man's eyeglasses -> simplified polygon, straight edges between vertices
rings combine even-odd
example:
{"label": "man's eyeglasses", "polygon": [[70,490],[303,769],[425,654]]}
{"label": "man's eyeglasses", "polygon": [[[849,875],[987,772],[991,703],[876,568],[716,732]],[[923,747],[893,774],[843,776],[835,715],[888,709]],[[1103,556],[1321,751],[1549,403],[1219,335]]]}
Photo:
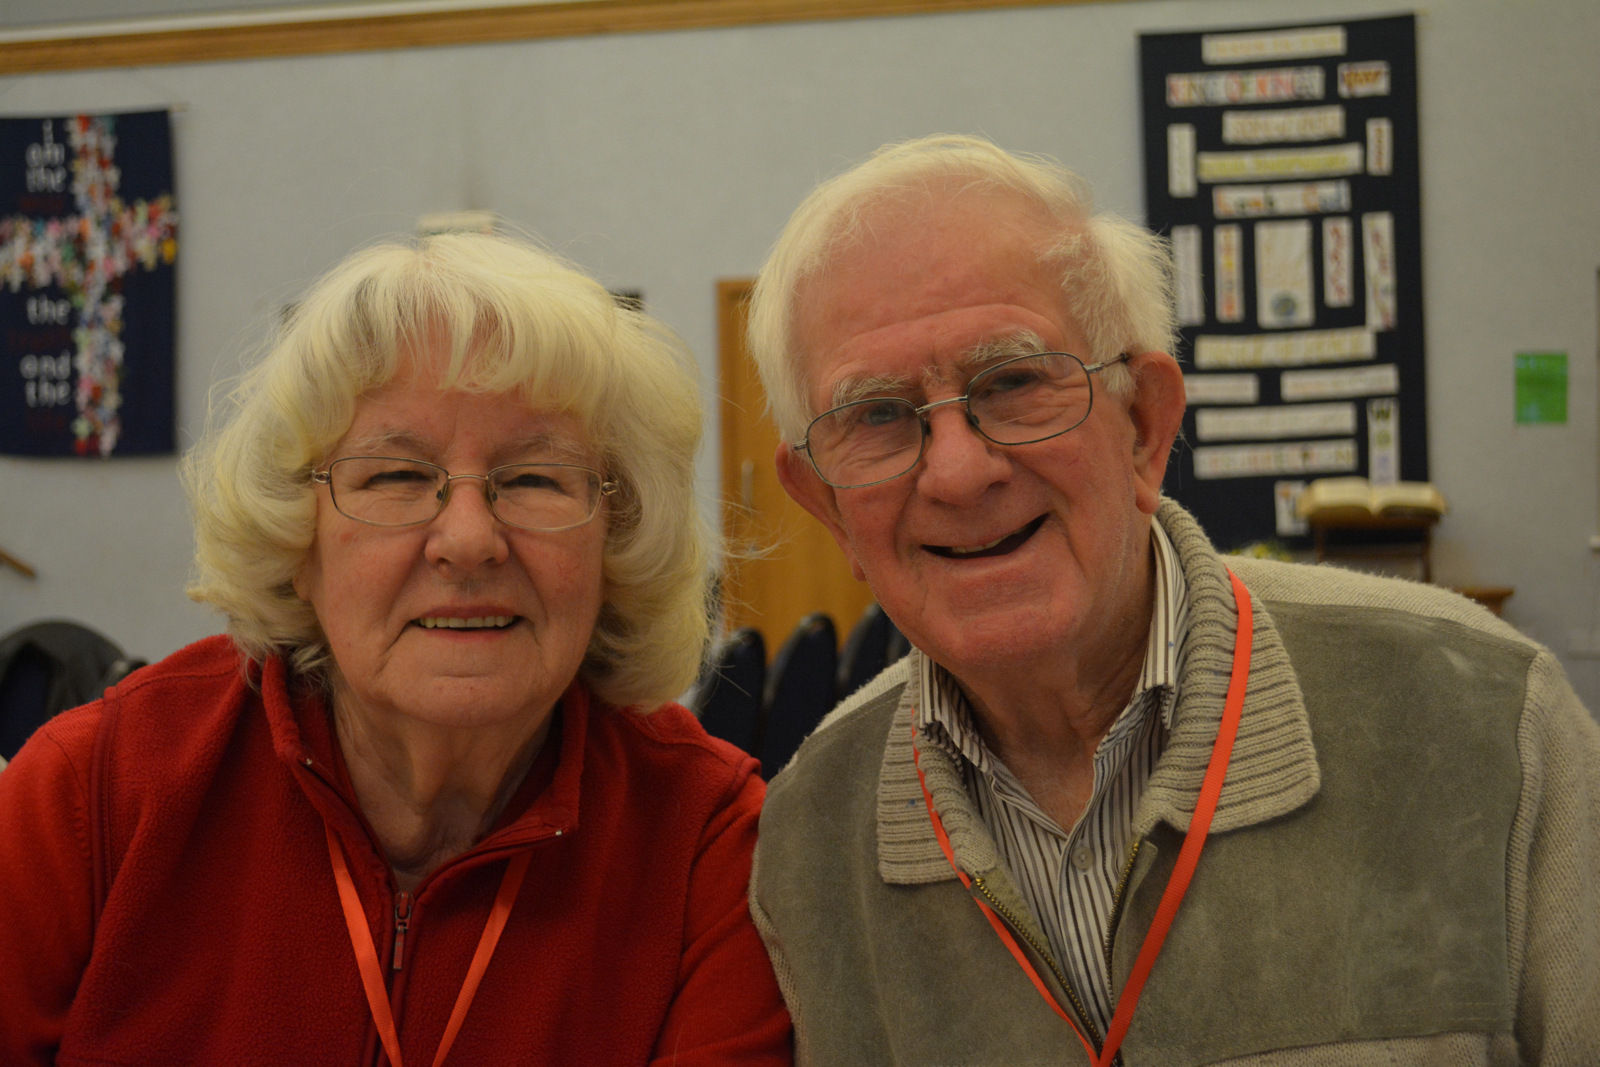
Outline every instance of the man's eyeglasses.
{"label": "man's eyeglasses", "polygon": [[359,456],[336,459],[325,469],[311,472],[312,482],[329,486],[332,502],[341,515],[374,526],[394,527],[416,525],[432,521],[447,503],[453,482],[462,479],[481,480],[492,515],[506,525],[533,531],[554,532],[581,526],[596,516],[602,498],[617,492],[618,484],[604,479],[599,472],[583,466],[555,463],[528,463],[499,466],[483,474],[450,474],[445,468],[424,461],[380,456]]}
{"label": "man's eyeglasses", "polygon": [[1128,353],[1089,366],[1068,353],[1049,352],[1018,356],[990,366],[972,378],[965,395],[920,405],[899,397],[875,397],[847,403],[819,415],[809,424],[803,441],[791,447],[806,453],[820,478],[834,488],[860,488],[883,483],[911,471],[921,459],[930,430],[927,414],[940,406],[963,403],[969,425],[990,442],[1002,445],[1023,445],[1047,440],[1077,428],[1089,415],[1093,401],[1092,374],[1130,359]]}

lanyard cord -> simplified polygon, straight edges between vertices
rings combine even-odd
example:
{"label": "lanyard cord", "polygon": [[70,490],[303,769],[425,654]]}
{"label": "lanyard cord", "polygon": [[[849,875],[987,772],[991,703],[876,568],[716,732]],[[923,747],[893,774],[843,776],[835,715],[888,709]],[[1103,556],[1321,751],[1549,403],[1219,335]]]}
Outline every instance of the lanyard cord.
{"label": "lanyard cord", "polygon": [[[371,933],[342,850],[331,828],[325,825],[326,838],[338,892],[369,1008],[391,1067],[403,1067],[397,1030]],[[494,903],[433,1061],[433,1067],[441,1067],[460,1029],[508,919],[531,860],[531,854],[524,850],[507,863]]]}
{"label": "lanyard cord", "polygon": [[[1129,1027],[1137,1004],[1196,869],[1221,792],[1242,711],[1253,644],[1253,615],[1248,591],[1230,569],[1229,575],[1238,615],[1232,668],[1223,714],[1188,831],[1150,927],[1113,1014],[1104,1045],[1098,1053],[1072,1017],[1057,1002],[1008,927],[980,897],[972,897],[1033,984],[1057,1014],[1070,1025],[1096,1067],[1111,1067]],[[939,846],[964,887],[971,889],[971,879],[956,863],[950,842],[923,775],[913,729],[912,750],[918,778]]]}

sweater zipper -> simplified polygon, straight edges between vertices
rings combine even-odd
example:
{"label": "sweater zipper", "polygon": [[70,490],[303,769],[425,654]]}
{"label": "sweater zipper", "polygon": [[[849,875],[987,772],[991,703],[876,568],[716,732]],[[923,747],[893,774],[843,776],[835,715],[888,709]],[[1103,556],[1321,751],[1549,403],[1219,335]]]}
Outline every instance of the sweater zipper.
{"label": "sweater zipper", "polygon": [[[1123,869],[1113,896],[1113,908],[1110,915],[1104,944],[1107,979],[1112,981],[1114,974],[1112,962],[1115,937],[1124,907],[1126,893],[1142,839],[1136,837],[1131,846],[1129,855]],[[1123,1061],[1120,1049],[1112,1062],[1119,1067]]]}
{"label": "sweater zipper", "polygon": [[410,892],[402,891],[395,896],[394,916],[395,928],[391,966],[392,971],[400,971],[403,966],[403,955],[413,902]]}
{"label": "sweater zipper", "polygon": [[1113,908],[1110,914],[1104,946],[1107,978],[1114,975],[1112,964],[1114,943],[1117,929],[1123,912],[1126,893],[1142,839],[1135,838],[1115,890],[1113,898]]}
{"label": "sweater zipper", "polygon": [[1103,1043],[1103,1039],[1071,984],[1060,970],[1051,953],[1037,942],[1018,919],[989,889],[981,876],[971,876],[972,885],[985,899],[989,907],[1004,919],[1014,934],[1020,936],[1039,959],[1043,960],[1060,987],[1066,994],[1080,1025],[1089,1036],[1093,1045],[1098,1049]]}

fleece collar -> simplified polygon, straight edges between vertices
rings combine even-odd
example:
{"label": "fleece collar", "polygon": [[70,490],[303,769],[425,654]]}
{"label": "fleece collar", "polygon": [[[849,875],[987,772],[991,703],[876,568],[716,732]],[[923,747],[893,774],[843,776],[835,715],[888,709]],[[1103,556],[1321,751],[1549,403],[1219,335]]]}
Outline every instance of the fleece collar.
{"label": "fleece collar", "polygon": [[[311,801],[340,833],[348,850],[358,844],[370,848],[342,754],[339,750],[326,697],[319,686],[290,674],[282,658],[274,655],[259,668],[258,685],[275,752],[301,783]],[[582,683],[575,680],[561,698],[552,734],[559,746],[553,771],[539,774],[537,765],[507,807],[498,825],[465,856],[520,845],[577,829],[580,795],[592,695]],[[362,829],[351,826],[352,818]]]}

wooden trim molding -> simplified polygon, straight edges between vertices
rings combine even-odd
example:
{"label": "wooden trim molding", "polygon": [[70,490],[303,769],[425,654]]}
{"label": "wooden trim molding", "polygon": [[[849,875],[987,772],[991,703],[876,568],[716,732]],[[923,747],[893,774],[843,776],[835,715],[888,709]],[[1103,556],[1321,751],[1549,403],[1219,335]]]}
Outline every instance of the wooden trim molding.
{"label": "wooden trim molding", "polygon": [[1093,0],[559,0],[551,2],[406,13],[322,18],[307,17],[303,8],[283,20],[210,20],[204,25],[160,29],[142,30],[138,23],[120,24],[116,31],[98,32],[92,24],[80,35],[38,36],[0,33],[0,74],[16,74],[444,46],[606,34],[723,27],[754,24],[845,19],[1083,3]]}

